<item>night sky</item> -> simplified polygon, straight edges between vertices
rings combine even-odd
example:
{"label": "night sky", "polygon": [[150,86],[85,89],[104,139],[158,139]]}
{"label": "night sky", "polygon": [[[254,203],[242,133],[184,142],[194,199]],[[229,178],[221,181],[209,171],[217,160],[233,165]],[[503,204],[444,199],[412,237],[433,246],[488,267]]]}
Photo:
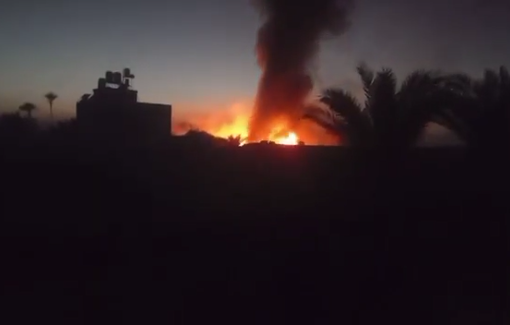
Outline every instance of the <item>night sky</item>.
{"label": "night sky", "polygon": [[[254,51],[256,31],[260,23],[258,15],[247,0],[126,1],[112,0],[75,1],[71,0],[3,0],[0,12],[0,110],[16,109],[25,100],[44,106],[42,95],[50,89],[61,96],[54,105],[59,115],[74,115],[74,104],[83,93],[90,92],[105,71],[130,67],[136,76],[134,83],[141,100],[174,104],[176,114],[185,109],[216,107],[255,96],[259,74]],[[510,2],[502,0],[423,1],[403,0],[358,0],[350,31],[339,39],[326,42],[315,65],[317,82],[320,87],[340,85],[356,90],[358,83],[354,67],[362,59],[375,68],[384,66],[393,67],[400,77],[416,68],[439,68],[447,70],[462,70],[479,76],[485,67],[495,67],[510,63]]]}

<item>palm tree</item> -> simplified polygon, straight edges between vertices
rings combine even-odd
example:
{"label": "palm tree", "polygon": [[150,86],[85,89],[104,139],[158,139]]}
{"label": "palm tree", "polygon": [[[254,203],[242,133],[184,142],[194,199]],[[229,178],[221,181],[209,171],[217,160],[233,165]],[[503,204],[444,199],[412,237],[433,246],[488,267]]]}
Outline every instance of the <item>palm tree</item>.
{"label": "palm tree", "polygon": [[510,74],[505,67],[500,67],[499,71],[486,70],[483,78],[477,80],[462,74],[449,75],[448,86],[455,95],[455,103],[436,121],[455,132],[471,147],[482,148],[501,148],[510,149]]}
{"label": "palm tree", "polygon": [[353,146],[384,148],[390,150],[407,148],[415,144],[419,139],[429,122],[447,106],[449,97],[445,87],[443,87],[444,79],[440,73],[432,71],[419,70],[410,74],[398,89],[396,78],[391,69],[383,69],[379,72],[375,73],[363,63],[356,68],[361,78],[366,99],[363,107],[352,94],[342,89],[327,89],[320,98],[320,102],[327,108],[314,107],[307,109],[304,117],[317,123],[340,138],[342,143]]}
{"label": "palm tree", "polygon": [[53,119],[53,110],[52,112],[53,104],[54,100],[58,98],[58,95],[52,92],[49,92],[44,95],[44,96],[47,100],[49,104],[50,110],[50,117],[52,121]]}
{"label": "palm tree", "polygon": [[19,111],[26,112],[28,118],[32,118],[32,111],[33,111],[37,108],[33,103],[27,102],[23,104],[19,107]]}

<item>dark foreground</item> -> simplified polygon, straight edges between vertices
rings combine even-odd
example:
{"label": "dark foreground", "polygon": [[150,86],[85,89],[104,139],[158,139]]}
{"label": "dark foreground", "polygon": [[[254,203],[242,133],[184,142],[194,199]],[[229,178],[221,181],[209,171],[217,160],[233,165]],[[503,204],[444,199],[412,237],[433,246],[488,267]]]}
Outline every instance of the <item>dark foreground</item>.
{"label": "dark foreground", "polygon": [[177,147],[115,149],[57,145],[4,149],[1,170],[2,249],[2,323],[131,324],[183,323],[282,324],[393,324],[508,324],[507,228],[508,204],[506,163],[457,150],[417,150],[404,160],[389,162],[373,154],[313,148],[241,148],[212,151],[194,150]]}

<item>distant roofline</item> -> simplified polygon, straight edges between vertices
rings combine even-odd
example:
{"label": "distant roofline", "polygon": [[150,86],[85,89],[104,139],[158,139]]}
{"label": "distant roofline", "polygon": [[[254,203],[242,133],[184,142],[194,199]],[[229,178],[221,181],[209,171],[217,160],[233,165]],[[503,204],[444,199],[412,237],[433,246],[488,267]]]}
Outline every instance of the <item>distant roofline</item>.
{"label": "distant roofline", "polygon": [[141,102],[137,102],[137,104],[147,105],[156,106],[161,106],[172,107],[172,105],[170,104],[155,103]]}

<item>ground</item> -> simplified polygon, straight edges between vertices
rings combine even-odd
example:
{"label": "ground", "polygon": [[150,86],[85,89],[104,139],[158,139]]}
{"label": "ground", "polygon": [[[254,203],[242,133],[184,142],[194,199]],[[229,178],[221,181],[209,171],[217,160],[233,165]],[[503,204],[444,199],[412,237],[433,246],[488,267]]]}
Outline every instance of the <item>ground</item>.
{"label": "ground", "polygon": [[60,145],[4,150],[6,159],[2,160],[3,260],[2,286],[7,298],[2,318],[13,317],[9,324],[31,320],[74,323],[195,323],[214,322],[243,324],[278,323],[358,323],[469,324],[506,322],[504,260],[505,175],[495,162],[477,158],[463,149],[420,149],[399,160],[384,158],[381,153],[314,147],[252,147],[211,150],[168,144],[150,148],[96,148]]}

